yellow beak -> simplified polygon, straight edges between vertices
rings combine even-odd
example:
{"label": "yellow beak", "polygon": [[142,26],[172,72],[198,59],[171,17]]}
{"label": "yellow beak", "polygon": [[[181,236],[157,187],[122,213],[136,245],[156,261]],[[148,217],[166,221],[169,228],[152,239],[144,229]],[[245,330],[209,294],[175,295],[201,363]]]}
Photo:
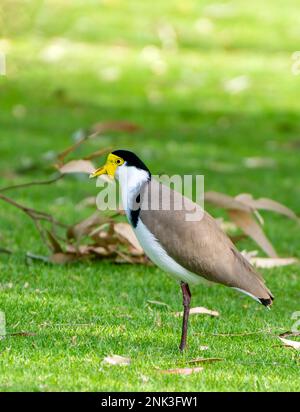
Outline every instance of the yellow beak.
{"label": "yellow beak", "polygon": [[102,167],[101,167],[97,169],[89,175],[89,178],[94,178],[99,176],[103,174],[107,174],[106,167],[104,166]]}
{"label": "yellow beak", "polygon": [[105,174],[112,178],[114,178],[114,177],[117,167],[124,163],[123,159],[113,154],[109,154],[105,165],[97,169],[92,173],[91,173],[89,177],[92,178]]}

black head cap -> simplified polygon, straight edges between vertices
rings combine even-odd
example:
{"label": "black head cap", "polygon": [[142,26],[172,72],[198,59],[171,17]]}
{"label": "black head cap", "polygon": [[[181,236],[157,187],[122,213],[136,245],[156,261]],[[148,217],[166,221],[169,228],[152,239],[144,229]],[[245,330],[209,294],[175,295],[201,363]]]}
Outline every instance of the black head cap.
{"label": "black head cap", "polygon": [[120,157],[126,162],[127,166],[135,166],[136,168],[144,170],[148,172],[151,177],[151,174],[149,170],[145,164],[141,161],[139,157],[132,152],[127,150],[116,150],[111,153],[113,154]]}

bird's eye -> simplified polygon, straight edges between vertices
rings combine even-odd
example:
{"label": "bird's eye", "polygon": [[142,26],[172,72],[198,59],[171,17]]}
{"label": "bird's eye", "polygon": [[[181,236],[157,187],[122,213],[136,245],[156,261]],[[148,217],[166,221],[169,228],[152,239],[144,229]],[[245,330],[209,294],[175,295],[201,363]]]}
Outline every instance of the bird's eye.
{"label": "bird's eye", "polygon": [[119,158],[116,162],[118,163],[116,164],[120,164],[121,162],[121,160]]}

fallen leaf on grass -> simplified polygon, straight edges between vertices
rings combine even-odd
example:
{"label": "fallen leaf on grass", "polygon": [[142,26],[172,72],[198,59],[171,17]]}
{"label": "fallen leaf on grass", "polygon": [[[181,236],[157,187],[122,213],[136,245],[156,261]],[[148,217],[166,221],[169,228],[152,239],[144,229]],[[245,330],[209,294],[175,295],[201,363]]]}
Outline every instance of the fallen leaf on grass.
{"label": "fallen leaf on grass", "polygon": [[255,219],[251,213],[240,210],[229,210],[229,215],[232,220],[250,237],[271,257],[277,257],[277,254],[274,248]]}
{"label": "fallen leaf on grass", "polygon": [[251,208],[250,207],[235,199],[235,198],[225,194],[217,192],[206,192],[205,195],[205,201],[206,201],[216,206],[226,209],[240,210],[244,211],[251,212]]}
{"label": "fallen leaf on grass", "polygon": [[130,243],[134,248],[137,254],[138,255],[142,255],[145,253],[144,252],[138,241],[134,232],[131,226],[127,223],[115,223],[114,226],[114,231],[120,236]]}
{"label": "fallen leaf on grass", "polygon": [[189,363],[210,363],[219,361],[223,361],[225,359],[221,358],[195,358],[197,359],[193,359],[189,361],[187,362]]}
{"label": "fallen leaf on grass", "polygon": [[89,251],[96,254],[97,255],[104,257],[105,256],[109,256],[111,253],[105,248],[101,246],[97,246],[95,247],[91,246],[88,248],[88,252]]}
{"label": "fallen leaf on grass", "polygon": [[[219,316],[219,312],[207,309],[208,308],[202,307],[195,307],[190,309],[190,315],[197,314],[202,314],[209,315],[214,317],[218,317]],[[175,316],[179,317],[183,316],[183,312],[177,312],[176,311]]]}
{"label": "fallen leaf on grass", "polygon": [[48,230],[46,231],[47,235],[50,242],[51,247],[54,253],[62,253],[63,251],[63,250],[59,242],[54,233]]}
{"label": "fallen leaf on grass", "polygon": [[109,131],[116,131],[135,132],[140,129],[140,126],[128,121],[122,121],[124,120],[120,121],[110,121],[98,123],[94,124],[91,128],[91,132],[95,134],[103,133]]}
{"label": "fallen leaf on grass", "polygon": [[281,338],[283,338],[291,336],[300,336],[300,330],[299,332],[287,331],[282,333],[278,336]]}
{"label": "fallen leaf on grass", "polygon": [[68,229],[68,231],[67,235],[69,239],[73,238],[77,240],[84,236],[89,234],[93,230],[97,227],[98,227],[102,224],[107,222],[107,219],[100,214],[99,212],[96,212],[92,214],[92,215],[73,226]]}
{"label": "fallen leaf on grass", "polygon": [[297,350],[300,350],[300,342],[298,341],[289,340],[281,337],[278,338],[283,342],[284,346],[293,348]]}
{"label": "fallen leaf on grass", "polygon": [[216,317],[220,316],[218,311],[210,310],[204,307],[194,307],[196,308],[191,308],[190,313],[191,314],[205,314]]}
{"label": "fallen leaf on grass", "polygon": [[276,166],[276,163],[274,159],[265,157],[248,157],[243,160],[244,166],[251,169],[260,168],[272,168]]}
{"label": "fallen leaf on grass", "polygon": [[153,300],[147,300],[147,303],[149,303],[153,305],[162,306],[170,308],[170,307],[167,303],[159,301]]}
{"label": "fallen leaf on grass", "polygon": [[257,250],[249,251],[243,250],[241,253],[251,264],[259,268],[270,268],[284,266],[290,265],[294,264],[299,263],[299,259],[291,257],[283,258],[275,257],[277,258],[271,258],[259,257],[257,256],[258,252]]}
{"label": "fallen leaf on grass", "polygon": [[21,331],[19,332],[6,333],[6,336],[25,336],[23,337],[32,336],[36,336],[37,334],[33,332]]}
{"label": "fallen leaf on grass", "polygon": [[285,266],[294,264],[299,263],[299,260],[295,258],[289,257],[291,258],[267,258],[253,257],[251,258],[250,259],[250,263],[259,268],[271,268]]}
{"label": "fallen leaf on grass", "polygon": [[[277,257],[277,254],[273,246],[264,233],[260,226],[264,222],[258,212],[261,209],[276,212],[286,216],[299,222],[299,219],[293,211],[280,203],[267,198],[254,199],[252,195],[247,193],[240,194],[234,197],[218,192],[205,192],[205,201],[219,207],[226,209],[231,219],[236,225],[242,229],[244,233],[250,237],[271,257]],[[258,219],[259,223],[256,221],[255,217]]]}
{"label": "fallen leaf on grass", "polygon": [[244,193],[235,197],[235,199],[249,206],[253,209],[259,209],[271,211],[284,215],[290,218],[296,220],[300,221],[299,220],[295,213],[290,209],[284,205],[278,202],[271,199],[265,198],[254,199],[252,195],[250,194]]}
{"label": "fallen leaf on grass", "polygon": [[[254,201],[250,195],[248,197],[244,194],[235,197],[235,198],[225,194],[216,192],[206,192],[204,200],[214,205],[228,210],[228,213],[232,221],[243,230],[243,232],[253,239],[269,256],[273,257],[277,256],[276,252],[272,245],[265,235],[259,224],[256,221],[253,214],[256,210],[253,206],[252,201]],[[251,205],[247,204],[251,199]]]}
{"label": "fallen leaf on grass", "polygon": [[171,374],[188,375],[192,375],[190,374],[201,372],[203,369],[203,367],[194,367],[192,368],[181,368],[165,370],[160,370],[160,373],[165,374]]}
{"label": "fallen leaf on grass", "polygon": [[104,358],[103,362],[108,363],[106,364],[117,365],[129,365],[131,362],[130,358],[123,357],[123,356],[116,355],[112,355]]}
{"label": "fallen leaf on grass", "polygon": [[[116,263],[145,264],[149,264],[147,259],[135,236],[132,227],[127,223],[116,223],[113,219],[121,214],[117,213],[110,217],[100,213],[97,211],[87,218],[68,228],[67,233],[68,244],[63,249],[59,249],[59,243],[52,233],[48,234],[53,254],[49,259],[51,263],[56,263],[63,264],[87,258],[94,259],[108,259]],[[90,242],[89,243],[79,244],[82,240]]]}
{"label": "fallen leaf on grass", "polygon": [[51,263],[60,264],[64,264],[68,263],[73,262],[79,258],[74,254],[70,253],[65,252],[67,253],[55,253],[51,256],[50,256],[49,260]]}

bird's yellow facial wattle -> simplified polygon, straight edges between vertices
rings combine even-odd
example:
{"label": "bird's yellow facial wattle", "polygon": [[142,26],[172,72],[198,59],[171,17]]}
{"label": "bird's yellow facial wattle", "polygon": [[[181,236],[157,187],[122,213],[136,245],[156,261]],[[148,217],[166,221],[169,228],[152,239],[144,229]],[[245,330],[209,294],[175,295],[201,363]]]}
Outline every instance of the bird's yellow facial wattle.
{"label": "bird's yellow facial wattle", "polygon": [[118,166],[120,166],[124,163],[124,159],[111,153],[110,153],[107,158],[106,164],[103,166],[97,169],[92,173],[90,174],[90,178],[98,177],[99,176],[105,174],[111,177],[112,178],[114,178],[116,170],[117,170]]}

